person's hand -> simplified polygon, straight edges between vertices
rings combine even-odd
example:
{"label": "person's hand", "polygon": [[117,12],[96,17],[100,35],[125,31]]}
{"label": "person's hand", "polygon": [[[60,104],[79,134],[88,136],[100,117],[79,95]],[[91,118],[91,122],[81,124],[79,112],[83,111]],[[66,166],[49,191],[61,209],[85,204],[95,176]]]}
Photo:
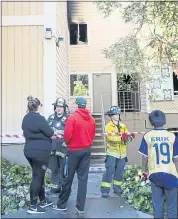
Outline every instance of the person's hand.
{"label": "person's hand", "polygon": [[50,154],[51,156],[55,155],[56,151],[54,150],[52,150]]}
{"label": "person's hand", "polygon": [[135,134],[133,133],[127,133],[128,137],[128,141],[132,141],[135,137]]}
{"label": "person's hand", "polygon": [[147,172],[143,172],[143,176],[144,180],[147,180],[148,178],[148,173]]}
{"label": "person's hand", "polygon": [[145,180],[145,182],[148,178],[148,172],[144,171],[139,171],[137,174],[140,178]]}
{"label": "person's hand", "polygon": [[64,133],[64,131],[62,130],[56,130],[55,133],[57,135],[63,135]]}
{"label": "person's hand", "polygon": [[57,139],[56,135],[54,135],[50,138],[53,139]]}
{"label": "person's hand", "polygon": [[121,139],[124,143],[125,142],[129,141],[129,135],[126,133],[122,133]]}
{"label": "person's hand", "polygon": [[67,144],[64,142],[62,145],[62,147],[67,147]]}
{"label": "person's hand", "polygon": [[135,138],[135,134],[134,133],[130,133],[130,136],[133,140]]}

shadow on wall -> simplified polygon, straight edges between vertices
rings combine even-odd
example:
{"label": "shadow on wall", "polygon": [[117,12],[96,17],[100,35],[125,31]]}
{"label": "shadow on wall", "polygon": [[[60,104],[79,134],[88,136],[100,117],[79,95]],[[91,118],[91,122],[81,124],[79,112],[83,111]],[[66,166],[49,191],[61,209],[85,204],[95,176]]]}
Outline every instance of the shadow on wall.
{"label": "shadow on wall", "polygon": [[132,165],[137,164],[137,165],[141,165],[142,161],[142,157],[138,152],[138,148],[139,150],[140,145],[143,135],[139,134],[141,135],[136,135],[135,139],[131,142],[129,142],[127,148],[128,164]]}

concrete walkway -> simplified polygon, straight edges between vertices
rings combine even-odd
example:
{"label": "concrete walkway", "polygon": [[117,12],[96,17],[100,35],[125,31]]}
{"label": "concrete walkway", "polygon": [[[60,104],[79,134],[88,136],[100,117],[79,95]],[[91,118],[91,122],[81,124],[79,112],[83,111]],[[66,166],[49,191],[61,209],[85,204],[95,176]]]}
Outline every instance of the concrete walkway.
{"label": "concrete walkway", "polygon": [[[111,190],[110,196],[107,200],[101,197],[100,190],[100,184],[102,176],[100,173],[90,173],[89,175],[88,186],[87,199],[85,207],[85,211],[84,215],[80,216],[76,213],[75,208],[75,201],[77,193],[77,181],[76,176],[73,183],[73,185],[72,192],[69,200],[67,208],[68,208],[67,212],[65,213],[54,211],[51,207],[47,208],[47,213],[42,215],[30,215],[26,213],[26,210],[22,210],[16,213],[11,214],[6,216],[1,217],[4,218],[81,218],[79,217],[86,218],[153,218],[153,216],[145,214],[141,212],[139,212],[133,208],[127,203],[125,201],[122,197],[115,195]],[[50,197],[52,201],[53,201],[55,205],[57,200],[57,195],[54,195]]]}

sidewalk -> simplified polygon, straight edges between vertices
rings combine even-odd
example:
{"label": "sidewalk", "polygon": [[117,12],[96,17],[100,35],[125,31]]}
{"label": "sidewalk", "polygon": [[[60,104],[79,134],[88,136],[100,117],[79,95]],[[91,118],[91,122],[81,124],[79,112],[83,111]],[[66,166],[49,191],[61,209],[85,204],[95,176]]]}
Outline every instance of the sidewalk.
{"label": "sidewalk", "polygon": [[[6,216],[1,217],[4,218],[80,218],[78,217],[87,218],[153,218],[153,216],[148,215],[141,212],[139,212],[133,208],[127,203],[125,201],[122,197],[118,196],[111,192],[110,197],[107,199],[102,198],[100,194],[100,185],[102,174],[98,173],[90,173],[89,175],[88,186],[87,199],[85,207],[85,211],[84,215],[80,216],[76,213],[75,208],[75,202],[77,191],[77,181],[76,176],[73,183],[73,185],[72,192],[69,200],[67,208],[68,208],[67,212],[65,213],[54,211],[51,207],[47,208],[47,213],[42,215],[31,215],[27,214],[25,210],[22,210],[16,213],[11,214]],[[57,198],[56,194],[50,197],[53,201],[55,205],[56,204]]]}

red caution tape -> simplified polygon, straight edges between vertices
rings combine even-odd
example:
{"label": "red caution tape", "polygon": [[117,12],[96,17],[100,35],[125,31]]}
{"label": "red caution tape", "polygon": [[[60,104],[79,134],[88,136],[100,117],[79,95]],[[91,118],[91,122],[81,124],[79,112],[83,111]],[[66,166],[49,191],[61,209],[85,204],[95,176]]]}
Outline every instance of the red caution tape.
{"label": "red caution tape", "polygon": [[[122,132],[113,132],[111,133],[96,133],[95,135],[96,137],[103,136],[111,136],[118,135],[122,136]],[[22,134],[20,135],[16,134],[10,135],[12,134],[2,134],[4,135],[0,135],[2,138],[24,138],[24,135]],[[136,135],[140,134],[144,134],[147,132],[130,132],[126,134],[130,135],[134,134]],[[62,133],[59,135],[55,134],[52,138],[54,139],[57,138],[55,139],[61,138],[63,134]],[[169,131],[173,133],[178,133],[178,131]]]}

